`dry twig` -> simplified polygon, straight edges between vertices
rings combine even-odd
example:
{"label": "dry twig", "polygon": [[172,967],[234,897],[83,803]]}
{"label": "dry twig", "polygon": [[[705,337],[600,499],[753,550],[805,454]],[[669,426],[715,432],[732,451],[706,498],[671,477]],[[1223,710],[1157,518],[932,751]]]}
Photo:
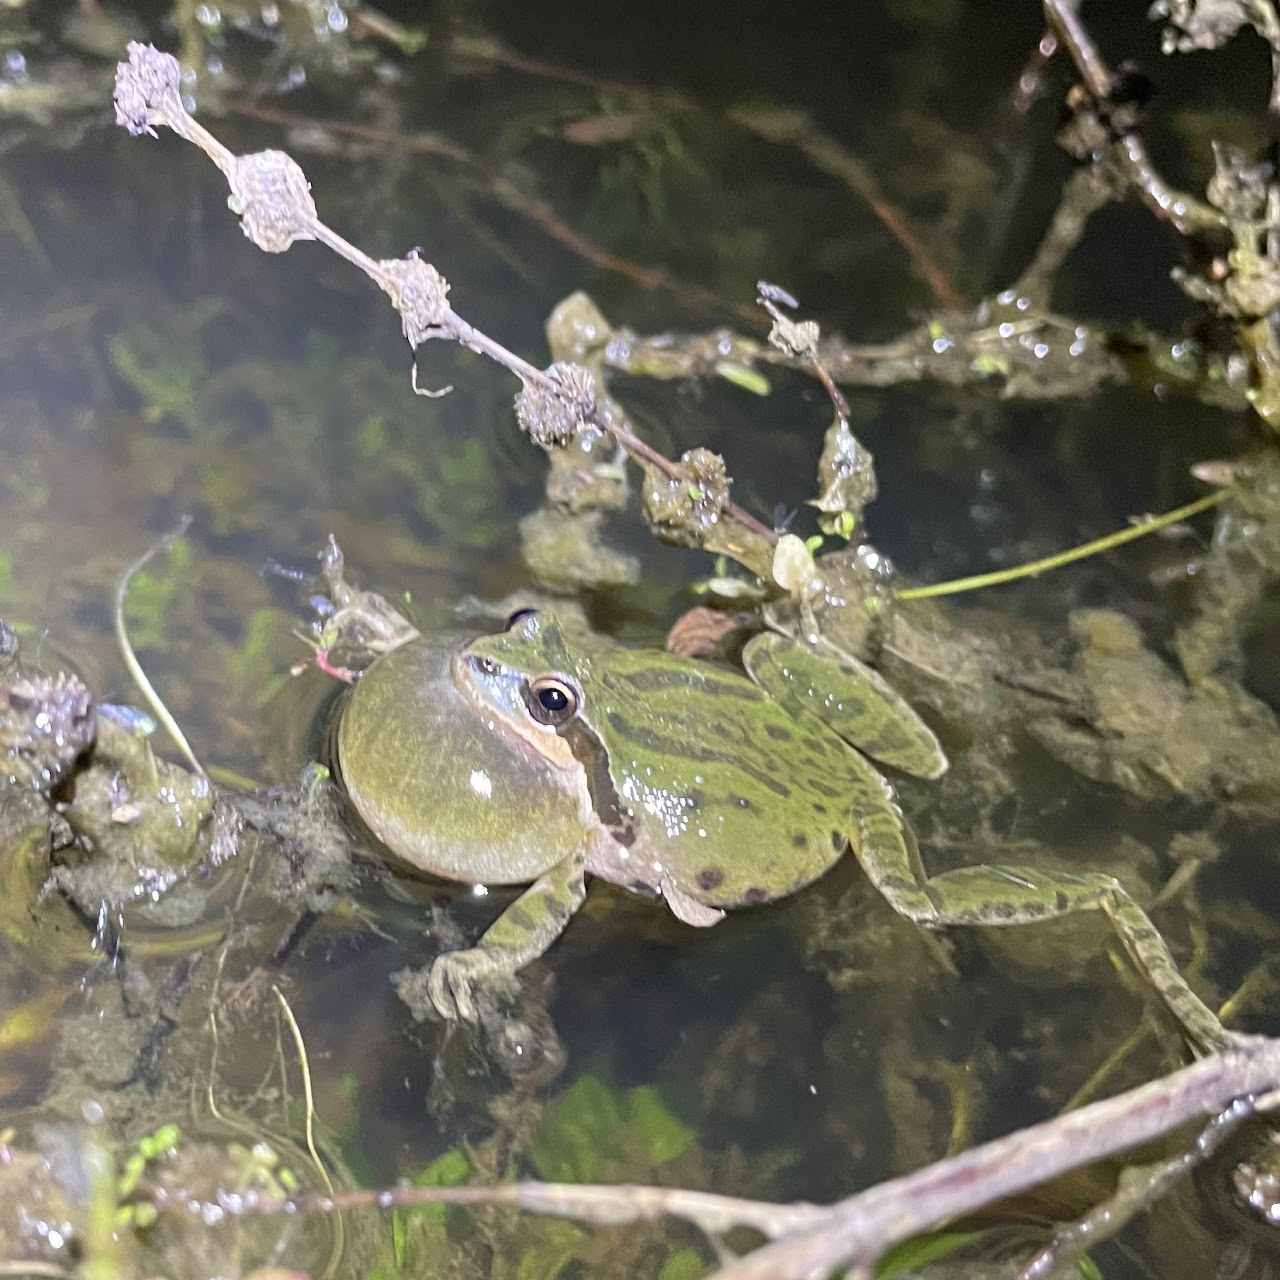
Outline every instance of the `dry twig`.
{"label": "dry twig", "polygon": [[[892,1246],[1062,1174],[1157,1139],[1189,1124],[1201,1124],[1203,1142],[1167,1167],[1185,1172],[1221,1132],[1280,1101],[1280,1039],[1240,1036],[1234,1049],[1216,1054],[1151,1083],[984,1144],[828,1206],[771,1204],[691,1190],[631,1185],[603,1186],[524,1182],[474,1187],[408,1187],[283,1197],[252,1193],[219,1204],[219,1211],[275,1215],[440,1203],[502,1206],[609,1226],[676,1217],[693,1224],[718,1243],[733,1228],[750,1227],[772,1241],[717,1271],[717,1280],[799,1280],[844,1269],[864,1275]],[[156,1209],[200,1214],[211,1207],[189,1197],[168,1197],[154,1190]],[[1162,1191],[1171,1179],[1167,1175],[1154,1183]]]}

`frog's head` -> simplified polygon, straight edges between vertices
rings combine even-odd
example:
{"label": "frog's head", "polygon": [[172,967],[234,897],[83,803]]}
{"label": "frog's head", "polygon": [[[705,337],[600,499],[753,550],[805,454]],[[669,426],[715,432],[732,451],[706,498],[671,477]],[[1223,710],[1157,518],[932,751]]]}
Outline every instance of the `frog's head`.
{"label": "frog's head", "polygon": [[453,671],[455,683],[480,711],[496,717],[528,739],[555,732],[573,721],[584,707],[591,666],[590,655],[568,641],[555,614],[533,610],[521,610],[511,616],[505,632],[475,640],[458,654]]}

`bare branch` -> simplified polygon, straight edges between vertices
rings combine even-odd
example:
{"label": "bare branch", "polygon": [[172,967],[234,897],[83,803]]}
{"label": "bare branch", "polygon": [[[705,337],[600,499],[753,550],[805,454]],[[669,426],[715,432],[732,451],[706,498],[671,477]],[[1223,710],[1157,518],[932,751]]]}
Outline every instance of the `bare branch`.
{"label": "bare branch", "polygon": [[[717,1243],[732,1229],[747,1226],[772,1241],[721,1269],[716,1280],[794,1280],[844,1269],[863,1275],[892,1246],[1064,1173],[1149,1142],[1189,1124],[1210,1122],[1187,1155],[1156,1169],[1148,1193],[1130,1198],[1135,1211],[1206,1153],[1223,1131],[1280,1100],[1280,1096],[1265,1096],[1280,1086],[1280,1039],[1240,1036],[1234,1049],[1210,1056],[1149,1084],[1014,1133],[824,1207],[805,1204],[776,1205],[692,1190],[630,1185],[574,1185],[527,1182],[471,1187],[410,1187],[279,1197],[256,1193],[222,1197],[217,1209],[223,1212],[272,1215],[425,1204],[498,1205],[609,1226],[675,1217],[695,1225]],[[213,1208],[189,1196],[172,1196],[153,1187],[149,1193],[157,1210],[201,1215]],[[1065,1235],[1049,1247],[1068,1252],[1071,1240]]]}

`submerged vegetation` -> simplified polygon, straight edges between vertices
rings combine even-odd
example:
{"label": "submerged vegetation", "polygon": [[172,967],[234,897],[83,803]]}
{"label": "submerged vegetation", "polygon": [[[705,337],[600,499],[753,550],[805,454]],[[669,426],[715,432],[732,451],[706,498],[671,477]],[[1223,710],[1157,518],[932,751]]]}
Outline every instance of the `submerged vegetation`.
{"label": "submerged vegetation", "polygon": [[[1269,1112],[1280,1077],[1275,1027],[1275,838],[1280,822],[1274,584],[1280,571],[1280,182],[1252,141],[1280,98],[1250,61],[1235,94],[1168,111],[1122,55],[1135,30],[1074,0],[1008,7],[1026,27],[982,72],[1005,107],[989,139],[981,107],[941,111],[948,59],[982,30],[963,5],[885,5],[897,95],[857,154],[832,98],[800,111],[777,74],[806,20],[788,16],[769,55],[706,95],[571,55],[507,44],[471,5],[411,27],[364,5],[175,5],[163,55],[138,41],[151,23],[89,3],[2,11],[0,219],[21,289],[39,280],[47,308],[6,314],[0,364],[39,363],[58,390],[0,395],[0,802],[4,905],[0,913],[0,1269],[58,1276],[226,1275],[693,1276],[1133,1274],[1268,1276],[1280,1201]],[[584,778],[572,817],[619,838],[587,868],[704,926],[725,907],[785,898],[698,933],[601,882],[583,900],[581,860],[533,871],[419,856],[452,708],[428,707],[436,737],[382,760],[408,689],[361,722],[334,688],[447,627],[443,661],[522,665],[531,609],[566,638],[541,721]],[[799,724],[839,740],[862,791],[845,831],[885,903],[844,858],[818,883],[775,811],[757,825],[791,853],[709,841],[709,856],[658,876],[618,871],[644,826],[637,779],[705,756],[697,819],[799,789],[821,814],[830,780],[788,756],[732,751],[741,716],[703,717],[699,743],[669,745],[668,683],[728,663]],[[314,239],[303,283],[234,238],[208,172],[172,147],[112,144],[91,213],[17,181],[19,159],[57,177],[48,142],[87,155],[118,59],[116,119],[134,133],[178,132],[223,170],[242,231],[270,254]],[[1280,23],[1270,0],[1156,4],[1147,36],[1216,68],[1261,49],[1280,67]],[[156,688],[143,712],[108,658],[104,603],[120,566],[185,510],[193,532],[120,580],[118,610]],[[502,834],[527,853],[560,811],[535,787]],[[390,297],[415,363],[379,340],[395,327],[340,274],[340,257]],[[544,877],[516,902],[404,875],[403,863],[493,885]],[[339,777],[353,725],[368,728],[373,775]],[[1051,129],[1069,162],[1054,203],[1032,170],[1052,168]],[[295,619],[300,585],[314,608],[302,662]],[[618,666],[648,698],[609,701]],[[379,825],[409,791],[408,829]],[[282,568],[324,544],[319,573]],[[427,102],[457,130],[422,129]]]}

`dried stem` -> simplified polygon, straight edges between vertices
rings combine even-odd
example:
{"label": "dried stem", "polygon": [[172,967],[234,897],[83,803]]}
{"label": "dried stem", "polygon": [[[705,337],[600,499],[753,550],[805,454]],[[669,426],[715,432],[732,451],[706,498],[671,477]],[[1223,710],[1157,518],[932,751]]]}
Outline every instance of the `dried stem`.
{"label": "dried stem", "polygon": [[1071,57],[1094,107],[1102,120],[1114,132],[1112,153],[1121,171],[1149,209],[1184,238],[1224,228],[1224,220],[1217,210],[1187,194],[1171,189],[1160,176],[1151,161],[1143,141],[1134,128],[1117,124],[1112,115],[1113,97],[1117,82],[1080,17],[1078,0],[1044,0],[1044,9],[1049,25]]}
{"label": "dried stem", "polygon": [[510,178],[490,172],[474,154],[441,134],[422,130],[408,133],[365,123],[307,116],[235,97],[225,104],[235,114],[288,128],[318,127],[331,134],[449,160],[477,178],[489,194],[504,208],[529,221],[562,246],[597,269],[617,274],[643,289],[668,292],[688,306],[731,311],[742,319],[753,319],[755,314],[749,304],[729,302],[708,290],[679,280],[666,270],[638,263],[610,252],[589,237],[566,224],[548,203]]}
{"label": "dried stem", "polygon": [[[734,1228],[751,1228],[773,1241],[717,1271],[717,1280],[798,1280],[851,1267],[859,1275],[894,1245],[1070,1171],[1155,1140],[1189,1124],[1202,1124],[1196,1147],[1158,1171],[1152,1191],[1167,1188],[1176,1166],[1184,1171],[1212,1147],[1216,1135],[1280,1100],[1273,1092],[1280,1084],[1280,1039],[1239,1036],[1232,1050],[1211,1056],[1149,1084],[997,1139],[826,1207],[803,1204],[778,1205],[690,1190],[633,1185],[575,1185],[526,1182],[470,1187],[406,1187],[281,1197],[251,1192],[235,1201],[239,1212],[272,1215],[439,1203],[504,1206],[608,1226],[676,1217],[695,1225],[716,1242]],[[200,1214],[210,1207],[193,1198],[150,1189],[156,1209]],[[1069,1249],[1071,1236],[1064,1233],[1050,1249]],[[1133,1199],[1136,1207],[1150,1202],[1150,1194]]]}
{"label": "dried stem", "polygon": [[[265,252],[282,252],[298,239],[315,239],[365,273],[386,292],[401,315],[403,331],[412,348],[429,339],[450,339],[505,366],[525,384],[553,398],[564,397],[563,385],[464,320],[447,302],[448,284],[432,266],[414,253],[405,259],[375,261],[319,219],[304,172],[287,154],[275,150],[237,157],[189,115],[180,98],[178,61],[152,47],[133,42],[129,46],[129,60],[118,65],[115,97],[118,122],[134,133],[154,133],[156,125],[165,126],[202,149],[227,177],[232,190],[231,207],[241,215],[242,230]],[[582,415],[594,428],[611,436],[633,459],[656,470],[677,484],[687,480],[686,471],[591,405]],[[773,531],[736,503],[727,501],[719,515],[771,545],[777,539]]]}
{"label": "dried stem", "polygon": [[823,1275],[845,1266],[870,1265],[893,1245],[1065,1172],[1154,1139],[1192,1121],[1202,1121],[1235,1106],[1247,1115],[1253,1108],[1248,1099],[1269,1090],[1280,1066],[1280,1041],[1257,1039],[1227,1053],[1215,1055],[1160,1080],[994,1141],[856,1195],[831,1207],[822,1222],[760,1249],[717,1273],[717,1280],[758,1280]]}

